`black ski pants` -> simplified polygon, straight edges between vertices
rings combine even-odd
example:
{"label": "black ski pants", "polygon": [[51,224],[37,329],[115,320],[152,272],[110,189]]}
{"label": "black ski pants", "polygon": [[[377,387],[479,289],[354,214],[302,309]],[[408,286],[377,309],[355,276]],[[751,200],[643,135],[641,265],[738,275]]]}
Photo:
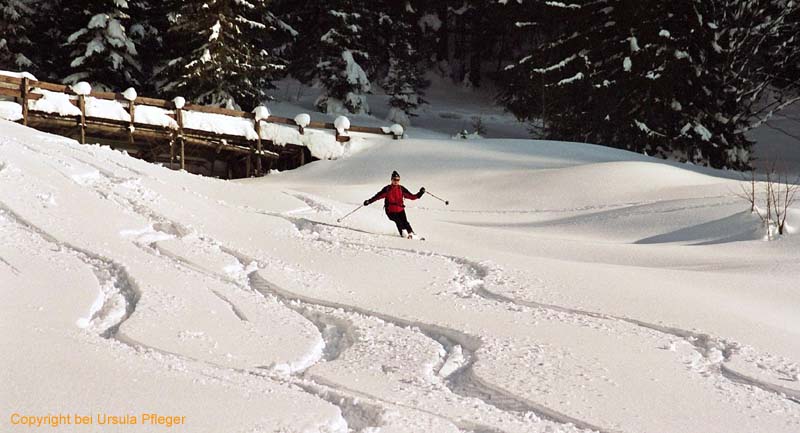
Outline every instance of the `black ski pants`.
{"label": "black ski pants", "polygon": [[413,229],[407,219],[405,211],[403,211],[396,213],[392,213],[386,212],[387,217],[396,224],[399,233],[402,237],[402,231],[405,230],[409,233],[413,233]]}

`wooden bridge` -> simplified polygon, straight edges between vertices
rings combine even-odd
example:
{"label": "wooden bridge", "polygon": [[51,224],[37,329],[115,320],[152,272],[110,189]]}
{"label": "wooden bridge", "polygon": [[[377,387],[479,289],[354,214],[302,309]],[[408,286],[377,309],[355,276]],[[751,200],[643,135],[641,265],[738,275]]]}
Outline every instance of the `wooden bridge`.
{"label": "wooden bridge", "polygon": [[[93,92],[78,94],[66,85],[0,75],[0,95],[21,105],[21,118],[16,121],[40,130],[77,139],[82,143],[98,143],[124,150],[133,156],[175,169],[179,168],[195,173],[231,179],[263,175],[274,169],[287,170],[301,166],[315,159],[307,146],[300,143],[277,143],[263,132],[265,123],[296,129],[299,138],[307,134],[306,128],[333,131],[331,139],[340,145],[350,140],[349,132],[389,135],[400,139],[397,129],[354,126],[340,133],[333,123],[316,122],[300,125],[292,119],[270,115],[263,119],[255,113],[191,104],[181,106],[172,101],[135,96],[127,100],[123,93]],[[221,116],[216,119],[252,122],[253,133],[232,134],[190,127],[186,120],[193,113],[205,113]],[[36,101],[46,96],[44,91],[55,92],[66,95],[70,104],[77,108],[73,114],[66,114],[53,110],[36,109]],[[96,113],[87,113],[87,101],[90,97],[99,100],[118,102],[128,114],[129,120],[122,120]],[[136,107],[156,107],[172,120],[168,125],[152,123],[140,118],[137,122]]]}

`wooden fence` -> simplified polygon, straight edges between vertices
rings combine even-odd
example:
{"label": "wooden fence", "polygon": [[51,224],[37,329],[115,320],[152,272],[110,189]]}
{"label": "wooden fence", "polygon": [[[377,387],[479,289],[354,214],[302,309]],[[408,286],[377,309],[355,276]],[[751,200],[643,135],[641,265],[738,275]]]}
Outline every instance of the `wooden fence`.
{"label": "wooden fence", "polygon": [[[308,128],[336,131],[335,140],[341,144],[351,138],[346,134],[340,135],[333,123],[313,121],[304,127],[299,125],[292,119],[271,115],[266,119],[258,119],[254,113],[215,107],[191,104],[177,107],[173,101],[143,97],[128,100],[120,93],[92,92],[87,95],[76,94],[70,86],[0,75],[0,95],[13,99],[22,106],[22,124],[38,129],[78,139],[81,143],[94,142],[125,150],[136,157],[201,174],[231,178],[261,176],[273,169],[286,170],[306,164],[314,159],[308,148],[300,143],[277,144],[261,135],[262,121],[296,128],[302,136]],[[183,125],[186,111],[223,115],[252,120],[256,138],[189,128]],[[31,90],[40,89],[71,95],[70,102],[80,110],[80,116],[63,115],[30,109],[29,103],[44,96]],[[130,116],[130,121],[87,116],[86,96],[99,99],[120,102]],[[160,108],[177,123],[177,128],[136,122],[136,106],[148,106]],[[400,137],[384,128],[357,126],[353,125],[347,131]]]}

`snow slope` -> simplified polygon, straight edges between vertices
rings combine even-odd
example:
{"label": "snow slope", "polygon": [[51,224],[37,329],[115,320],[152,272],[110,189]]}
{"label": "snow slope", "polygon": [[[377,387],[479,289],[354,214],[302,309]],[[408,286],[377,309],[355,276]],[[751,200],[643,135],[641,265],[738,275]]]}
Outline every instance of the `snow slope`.
{"label": "snow slope", "polygon": [[[103,147],[87,146],[0,120],[0,324],[0,382],[0,430],[16,431],[9,414],[43,415],[55,412],[135,414],[149,410],[186,416],[185,431],[198,432],[667,432],[795,432],[800,430],[800,310],[800,250],[796,234],[766,243],[758,220],[739,197],[736,174],[667,163],[622,151],[583,144],[519,140],[381,140],[359,152],[259,179],[228,182],[166,170]],[[399,238],[377,202],[336,223],[386,183],[392,170],[400,171],[402,183],[414,192],[421,186],[450,202],[449,207],[429,195],[407,204],[411,224],[429,240],[418,242]],[[800,225],[800,209],[794,207],[789,224]],[[129,426],[102,431],[139,431]]]}

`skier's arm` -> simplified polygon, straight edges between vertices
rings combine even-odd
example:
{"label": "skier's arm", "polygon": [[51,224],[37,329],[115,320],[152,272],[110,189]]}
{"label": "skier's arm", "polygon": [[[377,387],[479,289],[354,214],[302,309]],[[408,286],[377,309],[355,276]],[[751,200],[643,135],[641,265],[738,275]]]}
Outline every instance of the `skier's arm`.
{"label": "skier's arm", "polygon": [[365,206],[383,198],[385,198],[388,192],[388,186],[386,186],[377,193],[371,198],[364,201]]}
{"label": "skier's arm", "polygon": [[409,192],[406,188],[401,186],[403,193],[404,198],[412,200],[415,200],[420,198],[424,195],[425,191],[425,189],[423,186],[417,194],[413,194]]}

